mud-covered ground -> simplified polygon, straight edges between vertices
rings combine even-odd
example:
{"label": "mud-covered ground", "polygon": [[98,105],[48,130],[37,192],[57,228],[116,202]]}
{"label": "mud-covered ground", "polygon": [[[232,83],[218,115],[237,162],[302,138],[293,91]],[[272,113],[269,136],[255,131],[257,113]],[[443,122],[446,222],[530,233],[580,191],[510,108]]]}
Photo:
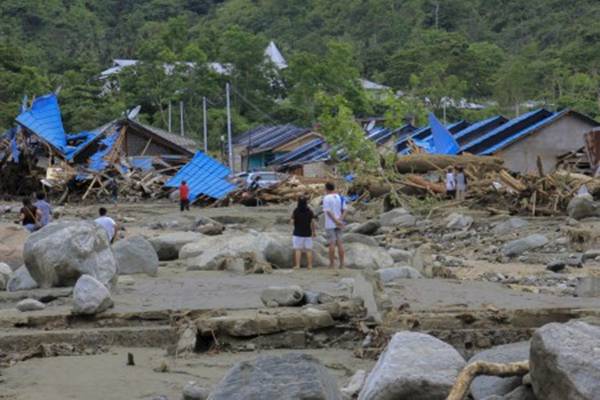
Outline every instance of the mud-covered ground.
{"label": "mud-covered ground", "polygon": [[[563,217],[526,217],[527,225],[498,233],[495,227],[510,217],[491,212],[441,208],[428,212],[415,213],[418,222],[415,227],[386,230],[377,233],[374,237],[384,249],[394,248],[417,254],[411,261],[436,267],[435,277],[428,279],[402,279],[386,285],[385,290],[395,308],[406,307],[414,311],[436,311],[448,309],[480,310],[491,307],[506,310],[569,308],[599,309],[600,303],[600,286],[593,278],[600,275],[600,259],[583,257],[585,253],[600,247],[600,221],[593,219],[579,222]],[[212,388],[235,362],[255,358],[261,351],[188,355],[180,360],[167,355],[165,349],[128,349],[116,347],[97,355],[28,359],[0,372],[0,399],[151,399],[159,395],[178,400],[182,388],[188,381],[198,381]],[[161,263],[157,277],[135,275],[124,285],[119,285],[113,295],[115,313],[131,313],[158,310],[254,310],[264,308],[259,295],[265,287],[296,284],[307,290],[348,297],[352,294],[343,283],[343,278],[352,278],[359,271],[345,270],[339,274],[321,265],[312,271],[277,269],[269,274],[242,274],[225,271],[187,271],[185,263],[176,260]],[[199,216],[207,216],[225,224],[227,231],[271,231],[291,240],[289,221],[292,206],[206,208],[193,208],[190,213],[181,214],[172,202],[105,205],[122,228],[121,237],[141,234],[149,238],[171,232],[183,231]],[[68,315],[70,311],[70,296],[58,296],[44,311],[21,313],[14,308],[17,301],[36,294],[34,292],[0,293],[0,339],[17,331],[11,324],[27,315],[45,316]],[[17,203],[0,203],[0,262],[7,261],[14,268],[21,264],[19,250],[27,236],[15,223]],[[357,368],[369,369],[373,361],[356,359],[349,350],[330,348],[304,351],[316,355],[334,373],[342,386]],[[548,244],[509,259],[501,251],[506,243],[532,234],[546,235]],[[61,219],[94,219],[100,204],[79,207],[68,205],[57,209]],[[379,204],[358,207],[349,217],[349,223],[359,223],[375,217],[382,211]],[[472,225],[465,229],[447,229],[447,217],[453,212],[474,218]],[[547,271],[546,265],[557,260],[565,262],[566,268],[558,273]],[[131,351],[136,357],[136,367],[125,367],[126,353]],[[168,365],[167,372],[155,372],[162,364]]]}

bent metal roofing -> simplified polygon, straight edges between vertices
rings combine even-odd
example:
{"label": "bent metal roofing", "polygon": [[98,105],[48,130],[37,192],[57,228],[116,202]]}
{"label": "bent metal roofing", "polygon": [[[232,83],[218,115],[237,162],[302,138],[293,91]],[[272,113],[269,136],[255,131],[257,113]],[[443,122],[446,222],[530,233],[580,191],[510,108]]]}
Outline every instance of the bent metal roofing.
{"label": "bent metal roofing", "polygon": [[288,124],[287,125],[267,126],[260,126],[250,130],[236,137],[234,141],[234,145],[250,149],[254,152],[269,151],[283,144],[298,138],[310,132],[310,129],[298,127],[294,125]]}
{"label": "bent metal roofing", "polygon": [[194,156],[191,161],[181,168],[178,173],[165,183],[165,187],[177,188],[185,179],[190,189],[190,200],[194,201],[203,196],[209,197],[215,199],[221,199],[236,188],[234,185],[227,181],[226,177],[230,174],[230,170],[222,164],[214,159],[199,151]]}

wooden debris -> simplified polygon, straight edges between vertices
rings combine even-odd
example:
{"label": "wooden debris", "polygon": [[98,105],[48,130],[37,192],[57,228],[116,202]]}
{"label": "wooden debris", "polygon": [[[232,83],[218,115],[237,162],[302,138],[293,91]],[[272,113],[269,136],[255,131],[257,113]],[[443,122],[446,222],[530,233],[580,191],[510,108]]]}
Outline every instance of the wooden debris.
{"label": "wooden debris", "polygon": [[478,170],[493,171],[497,171],[502,168],[503,160],[497,157],[483,156],[477,156],[466,154],[456,156],[420,153],[400,156],[396,162],[396,168],[399,173],[424,173],[444,169],[451,166],[461,166],[465,168],[473,165]]}

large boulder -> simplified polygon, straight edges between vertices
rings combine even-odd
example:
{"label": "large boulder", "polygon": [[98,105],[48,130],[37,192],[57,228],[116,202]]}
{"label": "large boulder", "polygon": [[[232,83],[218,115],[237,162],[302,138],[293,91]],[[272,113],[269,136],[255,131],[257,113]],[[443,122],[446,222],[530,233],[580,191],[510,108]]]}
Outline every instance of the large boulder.
{"label": "large boulder", "polygon": [[74,314],[81,314],[90,315],[100,313],[113,306],[113,302],[109,290],[100,281],[89,275],[82,275],[77,281],[73,290],[73,305],[72,310]]}
{"label": "large boulder", "polygon": [[577,220],[589,217],[596,217],[600,216],[600,203],[596,202],[589,196],[578,196],[571,199],[567,207],[568,216]]}
{"label": "large boulder", "polygon": [[241,362],[235,365],[225,376],[210,395],[208,400],[247,400],[251,399],[270,400],[341,400],[342,396],[335,379],[318,360],[308,355],[292,353],[281,356],[261,356],[254,360]]}
{"label": "large boulder", "polygon": [[461,230],[465,230],[470,228],[473,223],[473,218],[470,216],[465,216],[461,214],[457,213],[451,213],[446,219],[446,228],[448,229]]}
{"label": "large boulder", "polygon": [[[291,268],[294,264],[294,251],[292,245],[291,237],[287,237],[273,234],[266,234],[268,242],[264,250],[264,256],[267,262],[278,268]],[[317,240],[313,240],[313,266],[323,266],[328,265],[328,252],[326,247]],[[306,267],[306,258],[302,256],[302,265]]]}
{"label": "large boulder", "polygon": [[373,237],[361,234],[355,233],[347,233],[343,235],[343,242],[348,244],[353,243],[361,243],[368,246],[373,247],[379,247],[379,243]]}
{"label": "large boulder", "polygon": [[269,307],[280,307],[295,306],[301,303],[304,298],[304,291],[300,286],[292,285],[294,286],[277,287],[273,286],[263,290],[260,295],[262,303]]}
{"label": "large boulder", "polygon": [[178,258],[180,250],[187,244],[202,240],[203,236],[202,234],[191,232],[174,232],[149,239],[157,254],[160,261],[170,261]]}
{"label": "large boulder", "polygon": [[354,228],[349,231],[352,233],[356,233],[366,235],[374,235],[381,226],[380,222],[376,220],[370,220],[361,224],[357,224]]}
{"label": "large boulder", "polygon": [[522,228],[526,227],[528,225],[528,221],[518,217],[512,217],[505,221],[499,223],[494,226],[491,232],[498,235],[502,235],[510,233]]}
{"label": "large boulder", "polygon": [[539,234],[534,234],[523,238],[514,240],[507,243],[503,246],[502,252],[505,256],[512,257],[518,256],[527,251],[541,247],[542,247],[548,243],[548,240],[546,236]]}
{"label": "large boulder", "polygon": [[386,226],[403,228],[404,227],[411,227],[415,225],[417,221],[415,217],[411,214],[406,209],[402,208],[397,208],[380,215],[379,222],[382,227],[386,227]]}
{"label": "large boulder", "polygon": [[591,325],[580,321],[572,321],[564,324],[553,323],[548,324],[536,330],[531,340],[530,363],[532,384],[536,398],[547,400],[600,400],[600,327]]}
{"label": "large boulder", "polygon": [[183,389],[182,400],[206,400],[210,394],[208,390],[204,387],[194,382],[189,382]]}
{"label": "large boulder", "polygon": [[384,284],[392,282],[401,279],[415,279],[422,278],[421,273],[411,267],[405,266],[401,266],[399,267],[385,268],[377,271],[379,277]]}
{"label": "large boulder", "polygon": [[28,232],[23,227],[12,224],[13,225],[0,225],[0,262],[3,262],[9,265],[13,270],[24,264],[23,263],[23,244],[26,240],[28,236]]}
{"label": "large boulder", "polygon": [[157,254],[154,248],[148,240],[141,236],[135,236],[119,241],[113,245],[113,250],[117,263],[118,274],[121,275],[144,273],[150,276],[156,276],[158,271],[159,259]]}
{"label": "large boulder", "polygon": [[6,285],[6,290],[10,292],[20,291],[25,290],[29,290],[37,288],[38,286],[37,282],[32,278],[28,270],[25,266],[21,266],[16,270],[12,273]]}
{"label": "large boulder", "polygon": [[7,286],[9,280],[12,274],[12,270],[9,265],[4,263],[0,263],[0,290],[5,290]]}
{"label": "large boulder", "polygon": [[354,269],[365,269],[369,268],[374,269],[389,268],[393,266],[394,262],[392,258],[386,250],[380,247],[369,246],[362,243],[353,243],[345,244],[345,264],[347,268]]}
{"label": "large boulder", "polygon": [[414,252],[412,251],[405,250],[393,248],[390,248],[388,251],[394,262],[399,263],[405,263],[410,264],[414,256]]}
{"label": "large boulder", "polygon": [[55,286],[69,286],[74,284],[81,275],[85,274],[93,276],[105,285],[109,285],[116,280],[117,265],[106,234],[100,226],[92,222],[84,221],[70,221],[50,224],[30,235],[25,243],[24,250],[25,264],[31,275],[41,288],[47,288]]}
{"label": "large boulder", "polygon": [[202,216],[198,216],[194,224],[194,231],[210,236],[219,235],[225,230],[225,226],[219,222],[212,219],[208,217]]}
{"label": "large boulder", "polygon": [[[492,395],[504,396],[520,386],[522,382],[522,377],[518,376],[505,378],[490,376],[478,376],[473,381],[471,385],[471,394],[475,400],[481,400]],[[508,363],[529,360],[530,343],[527,341],[509,344],[496,346],[492,348],[478,353],[471,358],[468,362],[470,364],[477,361],[483,361],[497,363]]]}
{"label": "large boulder", "polygon": [[421,400],[444,400],[449,393],[459,373],[465,365],[464,359],[453,347],[432,336],[426,334],[406,331],[397,333],[393,336],[384,352],[369,375],[365,384],[359,395],[358,400],[396,400],[400,399]]}
{"label": "large boulder", "polygon": [[25,299],[17,303],[16,307],[19,311],[23,312],[34,311],[38,311],[42,310],[46,308],[45,304],[37,300],[29,298],[30,299]]}

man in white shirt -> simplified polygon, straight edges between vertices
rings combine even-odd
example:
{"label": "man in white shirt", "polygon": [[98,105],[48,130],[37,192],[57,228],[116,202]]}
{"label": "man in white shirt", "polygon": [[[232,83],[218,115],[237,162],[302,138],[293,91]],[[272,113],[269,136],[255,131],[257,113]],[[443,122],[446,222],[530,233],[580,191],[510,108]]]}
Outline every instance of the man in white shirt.
{"label": "man in white shirt", "polygon": [[109,241],[109,243],[113,243],[116,235],[117,229],[117,225],[115,221],[111,218],[107,216],[107,209],[103,207],[99,209],[99,215],[101,216],[93,221],[104,229],[107,234]]}
{"label": "man in white shirt", "polygon": [[344,250],[342,240],[342,230],[344,223],[343,221],[345,212],[345,207],[343,198],[335,192],[335,187],[333,183],[327,183],[325,186],[325,192],[326,194],[323,200],[323,209],[325,216],[325,229],[329,245],[329,256],[330,268],[334,268],[335,260],[335,249],[338,248],[339,264],[340,268],[344,268]]}

